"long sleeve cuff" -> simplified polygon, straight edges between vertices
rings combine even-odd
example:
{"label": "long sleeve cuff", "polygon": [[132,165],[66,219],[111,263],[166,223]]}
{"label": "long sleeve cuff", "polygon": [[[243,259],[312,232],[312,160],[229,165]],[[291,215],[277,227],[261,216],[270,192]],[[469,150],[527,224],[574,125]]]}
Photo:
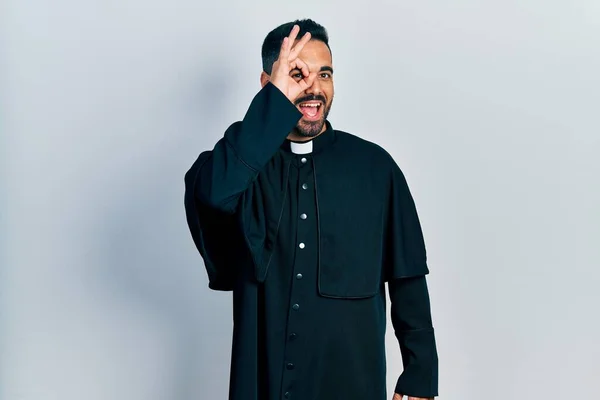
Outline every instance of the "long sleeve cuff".
{"label": "long sleeve cuff", "polygon": [[404,369],[397,382],[395,392],[407,396],[429,398],[438,396],[438,358],[434,330],[431,317],[429,295],[425,276],[392,280],[389,285],[391,304],[391,318],[400,347]]}
{"label": "long sleeve cuff", "polygon": [[438,359],[433,328],[401,332],[397,335],[401,344],[402,357],[405,365],[404,370],[397,381],[395,392],[408,396],[427,398],[438,396]]}
{"label": "long sleeve cuff", "polygon": [[228,142],[233,148],[237,156],[249,167],[256,171],[260,170],[272,157],[301,118],[302,114],[290,100],[275,86],[269,81],[254,98],[238,129],[231,129],[226,132],[225,137]]}
{"label": "long sleeve cuff", "polygon": [[231,124],[222,138],[215,145],[212,151],[203,152],[186,175],[186,190],[194,190],[196,198],[201,202],[214,208],[230,213],[236,212],[240,197],[248,188],[262,169],[274,155],[301,118],[302,114],[290,100],[275,86],[270,82],[254,96],[243,120]]}

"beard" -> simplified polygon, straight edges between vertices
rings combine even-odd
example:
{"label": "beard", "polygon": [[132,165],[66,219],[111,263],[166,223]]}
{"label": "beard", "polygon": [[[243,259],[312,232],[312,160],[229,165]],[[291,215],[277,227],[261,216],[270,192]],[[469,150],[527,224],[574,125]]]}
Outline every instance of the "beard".
{"label": "beard", "polygon": [[308,121],[304,119],[304,117],[300,120],[295,128],[296,133],[300,136],[305,137],[313,138],[320,134],[325,124],[331,108],[333,100],[328,104],[325,101],[325,99],[319,96],[314,97],[309,97],[301,99],[295,103],[299,104],[302,102],[312,100],[322,100],[323,104],[322,116],[319,120],[315,121]]}

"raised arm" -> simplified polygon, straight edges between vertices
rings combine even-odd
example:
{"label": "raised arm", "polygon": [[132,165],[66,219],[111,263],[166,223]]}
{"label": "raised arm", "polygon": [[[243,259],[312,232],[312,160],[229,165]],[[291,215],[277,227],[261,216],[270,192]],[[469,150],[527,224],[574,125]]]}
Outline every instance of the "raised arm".
{"label": "raised arm", "polygon": [[[228,213],[234,213],[241,194],[248,188],[259,172],[273,156],[279,147],[303,115],[295,106],[293,102],[299,94],[311,86],[317,73],[310,74],[307,65],[297,57],[303,47],[310,39],[310,33],[305,34],[301,41],[294,43],[300,29],[295,26],[288,37],[283,40],[278,61],[274,63],[270,80],[254,98],[243,120],[230,126],[222,139],[218,141],[213,150],[202,153],[186,176],[186,190],[193,190],[198,200],[212,207]],[[290,76],[290,72],[296,69],[300,70],[305,78],[297,81]]]}
{"label": "raised arm", "polygon": [[[209,278],[209,287],[215,290],[233,290],[239,265],[248,255],[243,235],[238,225],[237,210],[243,194],[249,189],[261,170],[275,154],[279,147],[303,115],[293,103],[297,96],[312,84],[317,73],[310,74],[305,64],[298,58],[298,54],[311,37],[307,33],[299,42],[294,42],[300,29],[296,26],[282,44],[279,58],[274,64],[270,80],[254,98],[243,120],[232,124],[211,151],[202,152],[185,176],[185,207],[188,226],[195,244],[203,259]],[[290,76],[290,72],[295,69],[302,70],[303,78],[297,81]]]}

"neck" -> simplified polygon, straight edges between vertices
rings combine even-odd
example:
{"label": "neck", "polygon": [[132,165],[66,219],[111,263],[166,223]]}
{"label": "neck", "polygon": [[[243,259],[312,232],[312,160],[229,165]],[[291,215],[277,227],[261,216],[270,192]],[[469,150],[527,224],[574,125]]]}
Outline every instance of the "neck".
{"label": "neck", "polygon": [[[286,138],[294,142],[306,142],[311,140],[318,136],[319,135],[311,137],[310,137],[299,135],[296,133],[290,133]],[[321,134],[320,132],[319,136]]]}

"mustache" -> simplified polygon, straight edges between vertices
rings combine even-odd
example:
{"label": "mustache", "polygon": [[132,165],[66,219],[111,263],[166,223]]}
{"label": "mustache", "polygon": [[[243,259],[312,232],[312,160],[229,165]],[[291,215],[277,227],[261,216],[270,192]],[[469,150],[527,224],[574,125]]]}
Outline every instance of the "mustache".
{"label": "mustache", "polygon": [[301,103],[309,101],[321,101],[325,106],[326,102],[326,99],[321,95],[311,95],[302,98],[295,101],[294,105],[298,105]]}

